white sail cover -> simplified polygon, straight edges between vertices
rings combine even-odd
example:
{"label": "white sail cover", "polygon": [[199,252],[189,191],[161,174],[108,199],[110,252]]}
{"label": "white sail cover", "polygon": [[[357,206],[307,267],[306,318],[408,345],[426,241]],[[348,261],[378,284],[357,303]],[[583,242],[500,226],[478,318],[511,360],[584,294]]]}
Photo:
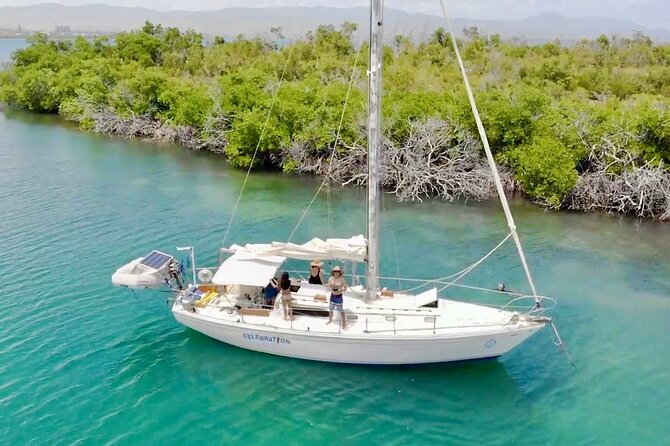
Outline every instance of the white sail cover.
{"label": "white sail cover", "polygon": [[305,260],[346,260],[362,262],[366,259],[367,243],[363,235],[358,235],[347,239],[341,239],[335,238],[324,240],[315,238],[301,245],[297,244],[281,242],[273,242],[269,244],[248,244],[243,247],[238,245],[234,245],[230,248],[236,251],[236,255],[240,254],[253,255],[259,258],[265,258],[273,256],[277,256]]}

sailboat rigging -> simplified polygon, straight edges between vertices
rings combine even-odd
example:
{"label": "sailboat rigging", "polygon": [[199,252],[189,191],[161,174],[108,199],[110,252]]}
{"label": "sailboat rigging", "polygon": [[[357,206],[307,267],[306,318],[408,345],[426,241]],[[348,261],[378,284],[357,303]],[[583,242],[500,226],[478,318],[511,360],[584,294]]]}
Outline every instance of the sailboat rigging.
{"label": "sailboat rigging", "polygon": [[[305,243],[275,242],[264,244],[233,245],[219,249],[223,258],[213,274],[210,268],[196,268],[193,249],[189,247],[193,279],[183,288],[175,268],[176,260],[169,255],[155,251],[120,268],[112,277],[113,284],[136,288],[159,286],[165,282],[175,290],[172,313],[179,322],[208,336],[241,348],[283,356],[330,362],[368,364],[419,364],[496,357],[506,353],[552,321],[543,314],[556,300],[537,295],[510,209],[505,198],[455,39],[453,42],[469,97],[511,233],[483,258],[456,274],[432,281],[406,280],[414,290],[424,289],[420,294],[382,289],[379,264],[379,225],[380,205],[379,158],[381,125],[383,0],[371,0],[370,16],[368,138],[368,183],[366,236],[359,235],[346,239],[313,239]],[[438,298],[439,292],[451,286],[464,286],[456,282],[478,266],[511,236],[514,241],[532,291],[532,297],[507,292],[513,299],[501,308]],[[278,300],[292,297],[293,317],[282,317],[281,306],[277,304],[271,309],[264,305],[263,288],[287,259],[314,261],[336,260],[350,264],[349,276],[354,285],[344,290],[344,302],[339,304],[348,321],[346,329],[327,322],[326,317],[333,306],[333,294],[329,304],[327,296],[335,288],[300,280],[293,280]],[[516,311],[517,304],[529,298],[534,304],[525,312]],[[360,281],[356,268],[362,262],[366,267],[364,286]],[[486,292],[484,288],[466,287]]]}

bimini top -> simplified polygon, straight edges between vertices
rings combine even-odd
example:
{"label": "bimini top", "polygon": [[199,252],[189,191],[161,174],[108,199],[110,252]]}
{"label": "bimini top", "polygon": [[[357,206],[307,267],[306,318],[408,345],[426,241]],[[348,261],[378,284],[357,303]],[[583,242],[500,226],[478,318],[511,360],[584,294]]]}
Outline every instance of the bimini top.
{"label": "bimini top", "polygon": [[282,242],[273,242],[269,244],[248,244],[243,247],[238,245],[230,246],[237,253],[249,253],[261,258],[276,256],[305,260],[339,260],[362,261],[366,260],[367,247],[367,243],[363,235],[358,235],[347,239],[341,239],[335,238],[324,240],[315,238],[301,245],[297,244]]}
{"label": "bimini top", "polygon": [[223,262],[212,279],[212,283],[219,285],[242,285],[265,286],[276,274],[278,267],[287,259],[284,257],[272,256],[263,258],[245,253],[235,253]]}
{"label": "bimini top", "polygon": [[274,277],[281,264],[288,258],[306,260],[325,260],[330,259],[360,261],[365,261],[367,243],[362,234],[348,239],[332,239],[322,240],[317,237],[302,245],[282,242],[273,242],[269,244],[248,244],[244,246],[233,245],[229,248],[235,253],[223,262],[212,279],[213,283],[219,285],[229,285],[233,284],[263,286],[267,284],[270,278]]}

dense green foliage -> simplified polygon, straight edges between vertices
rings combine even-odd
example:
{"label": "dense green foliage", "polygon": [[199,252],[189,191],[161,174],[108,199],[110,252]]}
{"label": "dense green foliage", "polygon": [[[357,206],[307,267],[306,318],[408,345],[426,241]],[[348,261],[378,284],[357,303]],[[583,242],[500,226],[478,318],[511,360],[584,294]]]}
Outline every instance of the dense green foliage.
{"label": "dense green foliage", "polygon": [[[290,156],[279,156],[286,147],[299,144],[314,152],[331,148],[345,150],[364,136],[366,45],[357,50],[352,39],[355,26],[323,27],[284,47],[259,39],[216,40],[206,47],[200,34],[147,24],[141,30],[117,35],[113,43],[103,39],[54,42],[37,33],[27,48],[15,52],[11,63],[0,75],[0,101],[41,112],[60,113],[86,127],[93,126],[92,110],[106,109],[121,117],[148,116],[167,125],[190,126],[203,130],[212,116],[225,116],[226,153],[233,165],[246,166],[259,146],[258,164],[277,164],[290,171],[296,166]],[[610,39],[605,36],[566,47],[554,42],[534,47],[518,41],[504,42],[498,36],[484,37],[472,28],[460,42],[489,139],[498,161],[511,167],[526,194],[557,207],[588,166],[588,154],[595,146],[606,150],[607,144],[623,144],[647,163],[670,162],[670,46],[655,45],[641,33],[630,39]],[[411,122],[436,117],[477,132],[447,33],[438,29],[429,41],[416,44],[399,35],[385,52],[384,130],[392,142],[402,143],[411,130]],[[342,111],[356,60],[355,82],[343,117]],[[281,37],[281,30],[273,29],[274,36]],[[335,137],[342,118],[339,140]]]}

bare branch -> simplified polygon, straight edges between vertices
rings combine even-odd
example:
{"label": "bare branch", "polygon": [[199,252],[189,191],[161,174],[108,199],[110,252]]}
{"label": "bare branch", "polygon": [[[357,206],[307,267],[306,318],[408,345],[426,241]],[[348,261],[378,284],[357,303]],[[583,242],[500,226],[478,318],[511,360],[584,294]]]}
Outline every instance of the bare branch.
{"label": "bare branch", "polygon": [[[411,201],[434,196],[451,201],[459,198],[482,200],[497,196],[493,177],[481,153],[481,146],[477,139],[464,129],[440,119],[431,119],[420,123],[412,123],[409,135],[401,145],[396,145],[387,140],[383,142],[380,157],[381,184],[386,191],[395,195],[401,201]],[[294,160],[299,167],[299,171],[328,177],[332,181],[342,185],[354,184],[361,185],[367,182],[367,147],[357,143],[351,146],[343,145],[334,157],[332,167],[329,169],[331,152],[314,153],[306,144],[295,144],[285,150],[284,156]],[[501,168],[501,176],[506,191],[512,192],[517,188],[509,169]]]}

